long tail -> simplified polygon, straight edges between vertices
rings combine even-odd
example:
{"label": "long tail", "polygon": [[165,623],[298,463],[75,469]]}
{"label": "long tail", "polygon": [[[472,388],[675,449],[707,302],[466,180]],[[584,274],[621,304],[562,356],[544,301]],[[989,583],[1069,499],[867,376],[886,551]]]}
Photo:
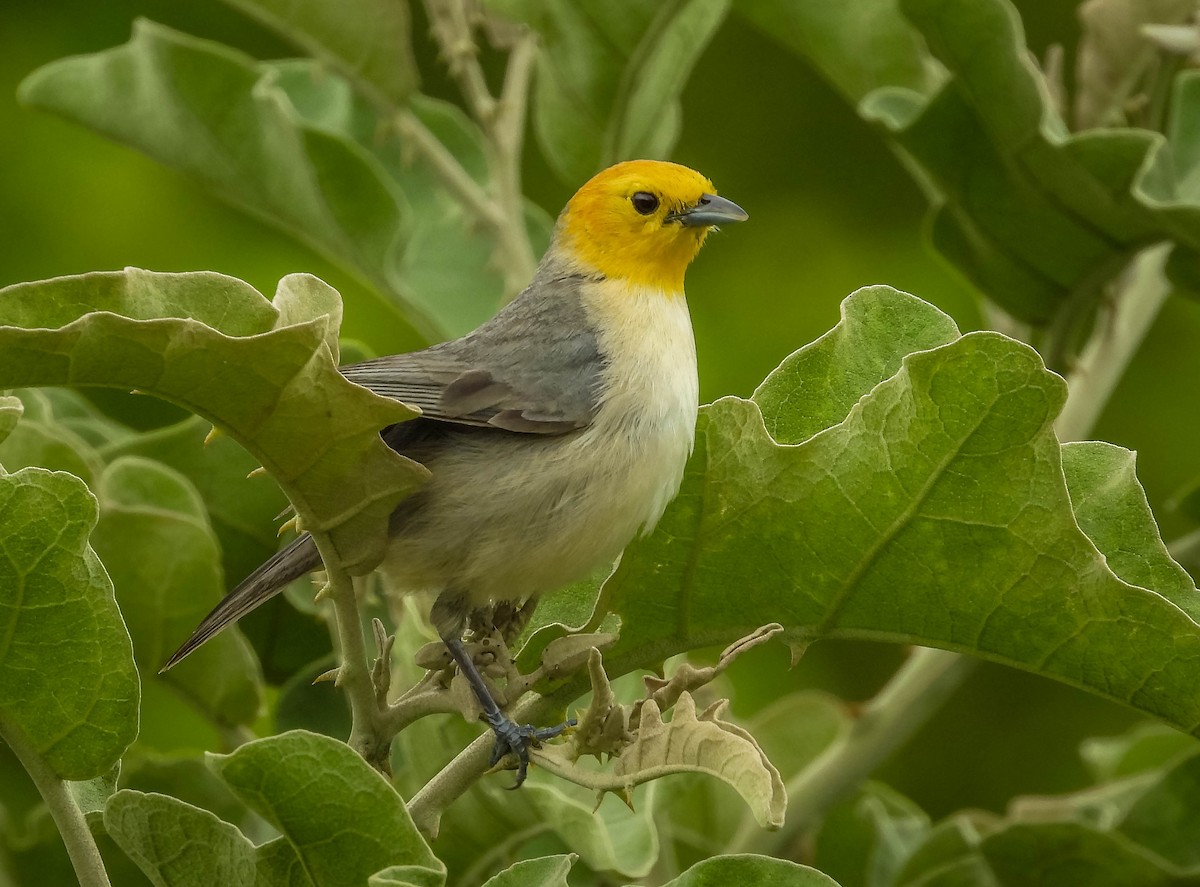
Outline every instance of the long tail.
{"label": "long tail", "polygon": [[186,641],[169,659],[159,671],[165,672],[215,635],[277,594],[291,581],[320,567],[321,560],[314,543],[308,534],[304,534],[260,566],[222,599],[218,605],[209,613]]}

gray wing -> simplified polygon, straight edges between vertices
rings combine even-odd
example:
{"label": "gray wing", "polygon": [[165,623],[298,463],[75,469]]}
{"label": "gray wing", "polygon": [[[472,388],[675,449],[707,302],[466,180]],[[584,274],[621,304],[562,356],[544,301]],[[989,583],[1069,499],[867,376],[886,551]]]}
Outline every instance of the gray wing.
{"label": "gray wing", "polygon": [[579,298],[580,278],[568,277],[538,281],[487,323],[465,337],[418,352],[380,358],[341,368],[344,377],[377,393],[420,408],[424,417],[464,425],[499,428],[523,433],[561,434],[590,424],[598,407],[604,359]]}

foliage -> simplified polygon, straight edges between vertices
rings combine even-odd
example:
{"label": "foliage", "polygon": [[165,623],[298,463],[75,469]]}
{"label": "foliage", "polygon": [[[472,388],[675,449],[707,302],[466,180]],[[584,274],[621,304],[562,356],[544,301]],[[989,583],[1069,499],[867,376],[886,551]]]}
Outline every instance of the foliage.
{"label": "foliage", "polygon": [[[0,409],[0,733],[45,803],[7,821],[0,882],[28,883],[35,856],[60,836],[81,883],[387,885],[724,884],[1200,884],[1195,852],[1200,594],[1163,542],[1129,449],[1084,439],[1174,284],[1186,293],[1200,236],[1198,79],[1128,23],[1186,29],[1187,3],[1088,0],[1071,115],[1059,71],[1034,63],[1008,0],[584,2],[426,0],[423,10],[463,107],[425,94],[407,5],[360,0],[334,18],[320,2],[230,1],[306,54],[271,62],[146,21],[124,46],[43,66],[22,84],[20,98],[143,151],[324,254],[366,283],[432,340],[468,331],[525,283],[552,229],[549,215],[522,193],[520,161],[528,128],[547,167],[571,185],[622,156],[669,156],[681,133],[680,93],[729,14],[763,28],[822,72],[899,155],[930,197],[930,243],[971,282],[1003,329],[966,332],[933,305],[888,286],[865,286],[844,299],[838,325],[785,359],[748,398],[724,397],[703,408],[682,489],[653,534],[632,543],[612,571],[547,601],[516,651],[482,637],[514,718],[541,723],[577,707],[579,729],[536,753],[530,783],[510,795],[487,769],[474,706],[410,599],[381,593],[368,575],[383,556],[387,516],[427,473],[384,447],[377,431],[416,412],[350,384],[338,372],[342,297],[312,275],[287,275],[269,300],[245,282],[216,273],[94,272],[0,289]],[[1117,702],[1158,722],[1081,749],[1096,782],[1056,796],[1016,798],[1004,816],[961,811],[936,822],[904,793],[869,777],[980,661],[999,662]],[[736,664],[783,640],[795,661],[817,640],[861,639],[941,648],[914,653],[873,700],[856,709],[822,693],[787,693],[751,717],[735,718],[719,694]],[[228,585],[274,547],[269,523],[285,497],[326,561],[320,603],[299,583],[276,631],[249,636],[232,629],[166,675],[157,666]],[[100,385],[163,399],[196,414],[171,426],[135,429],[79,393]]]}

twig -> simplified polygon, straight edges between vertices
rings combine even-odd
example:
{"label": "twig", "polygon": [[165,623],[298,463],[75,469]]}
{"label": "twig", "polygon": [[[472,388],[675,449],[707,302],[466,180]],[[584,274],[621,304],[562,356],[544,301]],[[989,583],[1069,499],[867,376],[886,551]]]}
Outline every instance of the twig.
{"label": "twig", "polygon": [[47,806],[62,838],[80,887],[110,887],[110,882],[100,853],[82,811],[76,802],[67,783],[52,772],[40,754],[30,746],[25,736],[15,726],[4,730],[4,724],[0,722],[0,739],[7,743],[29,775]]}
{"label": "twig", "polygon": [[787,784],[789,806],[786,825],[777,833],[765,836],[751,820],[746,821],[727,852],[744,852],[759,843],[769,842],[775,850],[784,848],[814,825],[822,814],[854,788],[896,749],[904,744],[945,702],[977,666],[977,660],[946,651],[917,647],[896,674],[863,709],[845,736],[836,741]]}
{"label": "twig", "polygon": [[[442,813],[450,804],[469,789],[488,770],[487,760],[495,741],[494,735],[489,730],[479,737],[447,764],[411,798],[407,806],[415,825],[425,834],[436,838]],[[517,703],[508,714],[517,723],[543,723],[562,707],[563,703],[559,698],[565,692],[574,692],[564,688],[548,696],[529,696]]]}
{"label": "twig", "polygon": [[466,6],[463,0],[425,0],[424,4],[434,37],[438,43],[450,73],[457,81],[461,92],[473,116],[481,122],[490,120],[497,104],[487,85],[486,78],[478,60],[478,49],[475,44]]}
{"label": "twig", "polygon": [[496,260],[503,275],[506,298],[514,295],[532,278],[536,265],[526,227],[520,177],[520,169],[529,87],[537,41],[532,32],[524,31],[513,43],[500,99],[493,97],[479,64],[473,29],[464,0],[424,0],[434,35],[470,111],[486,137],[488,162],[493,194],[484,196],[487,207],[475,199],[460,182],[446,179],[448,173],[457,181],[459,172],[474,184],[451,155],[456,171],[444,158],[428,153],[435,148],[428,141],[414,145],[431,160],[450,188],[461,199],[470,197],[464,204],[492,228],[497,242]]}
{"label": "twig", "polygon": [[1145,250],[1133,263],[1129,282],[1118,298],[1109,325],[1099,325],[1082,352],[1074,370],[1068,375],[1069,397],[1054,427],[1059,439],[1065,441],[1082,439],[1088,436],[1171,291],[1163,271],[1170,244],[1162,244]]}
{"label": "twig", "polygon": [[536,36],[530,31],[525,31],[517,39],[511,51],[502,91],[489,132],[492,147],[490,152],[492,177],[495,184],[496,200],[507,222],[500,238],[507,293],[512,296],[532,278],[536,265],[524,218],[524,199],[521,184],[521,162],[529,89],[536,52]]}
{"label": "twig", "polygon": [[384,728],[371,676],[359,609],[353,581],[341,564],[327,534],[311,532],[323,562],[327,581],[319,596],[333,601],[340,654],[336,685],[343,688],[350,705],[352,725],[348,744],[373,766],[386,775],[390,775],[389,760],[391,737]]}
{"label": "twig", "polygon": [[1184,564],[1197,561],[1200,554],[1200,528],[1167,543],[1167,549],[1172,558],[1179,562]]}
{"label": "twig", "polygon": [[469,174],[454,156],[415,114],[405,108],[396,112],[395,119],[398,133],[429,162],[441,179],[442,183],[465,208],[491,227],[498,228],[504,224],[504,218],[499,208],[480,185]]}

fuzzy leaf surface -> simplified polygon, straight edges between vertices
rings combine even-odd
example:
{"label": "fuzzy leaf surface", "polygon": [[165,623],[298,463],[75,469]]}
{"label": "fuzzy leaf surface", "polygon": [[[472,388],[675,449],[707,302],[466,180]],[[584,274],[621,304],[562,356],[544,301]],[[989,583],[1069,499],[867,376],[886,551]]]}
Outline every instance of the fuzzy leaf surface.
{"label": "fuzzy leaf surface", "polygon": [[725,781],[742,796],[760,826],[774,828],[781,827],[786,806],[786,792],[778,772],[746,731],[720,719],[721,711],[705,711],[698,716],[692,695],[685,692],[679,697],[669,722],[664,722],[656,704],[648,699],[641,708],[636,741],[622,751],[614,766],[614,775],[625,780],[628,787],[671,773],[703,773]]}
{"label": "fuzzy leaf surface", "polygon": [[112,584],[88,541],[97,520],[97,502],[80,479],[62,472],[29,467],[0,477],[0,734],[19,737],[20,744],[41,758],[58,777],[79,781],[90,780],[109,771],[137,735],[140,688],[129,637],[113,596]]}
{"label": "fuzzy leaf surface", "polygon": [[0,290],[0,385],[102,385],[142,390],[176,403],[219,425],[239,442],[276,478],[309,526],[329,533],[346,567],[361,573],[373,568],[384,551],[387,514],[424,478],[424,469],[393,454],[377,436],[381,427],[412,417],[410,409],[350,384],[336,370],[336,355],[332,351],[341,301],[334,290],[306,275],[284,277],[272,302],[243,282],[211,272],[162,274],[131,269],[121,272],[101,272],[13,286]]}
{"label": "fuzzy leaf surface", "polygon": [[113,461],[102,474],[95,492],[101,504],[101,516],[92,541],[112,579],[134,644],[135,658],[142,674],[168,685],[180,698],[223,727],[252,724],[257,717],[263,698],[257,662],[247,642],[237,630],[223,632],[174,669],[162,675],[155,674],[174,648],[224,595],[225,589],[218,546],[199,495],[181,474],[150,460],[126,456]]}
{"label": "fuzzy leaf surface", "polygon": [[[1197,593],[1164,558],[1157,532],[1144,512],[1087,507],[1076,517],[1052,424],[1065,398],[1065,387],[1028,347],[992,332],[954,338],[944,325],[947,343],[905,355],[890,377],[892,361],[878,357],[879,379],[851,368],[864,362],[858,349],[839,348],[836,339],[872,325],[867,316],[879,310],[895,314],[897,299],[915,316],[937,312],[917,299],[872,288],[848,298],[842,325],[772,373],[751,402],[728,397],[702,410],[695,451],[679,494],[652,536],[632,543],[603,589],[597,613],[615,612],[621,619],[621,636],[604,658],[611,674],[646,666],[684,650],[730,642],[764,623],[780,622],[796,647],[824,637],[862,638],[943,647],[1033,671],[1132,706],[1189,732],[1200,731],[1200,701],[1192,689],[1200,675],[1200,627],[1190,616]],[[800,426],[792,439],[775,440],[766,428],[785,428],[806,397],[828,403],[816,415],[837,414],[832,402],[853,404],[842,420],[821,430]],[[1099,467],[1097,478],[1137,505],[1126,465]],[[883,326],[868,348],[884,355],[897,349]],[[1087,462],[1111,453],[1101,445],[1084,445],[1077,453]],[[775,405],[766,416],[758,402]]]}
{"label": "fuzzy leaf surface", "polygon": [[211,766],[241,799],[280,830],[286,843],[316,887],[361,887],[372,874],[393,866],[416,867],[435,874],[445,871],[414,826],[402,799],[384,779],[343,742],[303,731],[290,732],[245,744],[229,755],[210,757]]}
{"label": "fuzzy leaf surface", "polygon": [[157,887],[206,887],[215,883],[227,887],[267,887],[277,882],[256,880],[256,848],[237,828],[210,812],[166,795],[122,789],[109,800],[104,813],[104,826],[109,835]]}

